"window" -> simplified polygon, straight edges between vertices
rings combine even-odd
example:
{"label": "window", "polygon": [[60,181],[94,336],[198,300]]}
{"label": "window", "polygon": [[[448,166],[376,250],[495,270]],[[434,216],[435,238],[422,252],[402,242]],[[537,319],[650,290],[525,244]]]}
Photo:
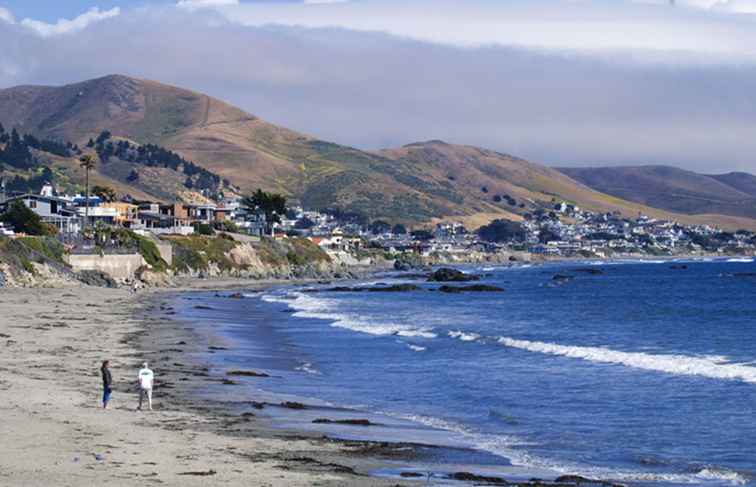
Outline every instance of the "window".
{"label": "window", "polygon": [[37,201],[35,200],[30,200],[28,205],[30,209],[36,209],[37,207]]}

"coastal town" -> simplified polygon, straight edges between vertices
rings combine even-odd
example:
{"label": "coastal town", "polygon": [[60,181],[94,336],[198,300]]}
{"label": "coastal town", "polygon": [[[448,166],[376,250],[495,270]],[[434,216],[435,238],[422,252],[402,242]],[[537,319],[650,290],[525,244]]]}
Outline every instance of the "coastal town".
{"label": "coastal town", "polygon": [[[640,214],[635,218],[627,218],[617,213],[599,213],[586,210],[567,202],[555,200],[533,212],[524,214],[521,221],[500,219],[476,229],[466,228],[462,223],[451,220],[415,228],[380,220],[369,221],[359,215],[333,211],[308,210],[296,204],[287,205],[284,197],[259,191],[252,197],[233,196],[199,204],[180,202],[138,202],[129,197],[117,199],[109,188],[97,188],[90,196],[59,194],[51,184],[45,184],[39,193],[6,193],[4,183],[0,192],[0,215],[7,216],[14,205],[21,204],[36,215],[63,242],[80,242],[86,247],[87,228],[125,228],[139,235],[159,239],[164,236],[210,235],[220,232],[244,235],[254,239],[268,238],[278,240],[293,238],[307,239],[332,256],[356,253],[364,249],[379,250],[394,256],[411,255],[422,257],[444,256],[451,261],[464,262],[473,253],[478,256],[517,252],[545,258],[573,257],[600,258],[644,255],[663,256],[709,254],[736,255],[753,255],[756,251],[756,234],[747,230],[726,232],[709,225],[683,225],[673,221],[656,219]],[[24,234],[23,228],[15,228],[8,218],[0,217],[0,235],[10,238]]]}

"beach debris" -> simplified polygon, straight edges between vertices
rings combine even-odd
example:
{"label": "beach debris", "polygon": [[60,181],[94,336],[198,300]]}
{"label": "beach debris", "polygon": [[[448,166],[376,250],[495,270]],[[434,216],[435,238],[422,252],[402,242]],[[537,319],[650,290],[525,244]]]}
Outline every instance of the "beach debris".
{"label": "beach debris", "polygon": [[355,419],[333,420],[322,418],[313,420],[313,424],[335,424],[340,425],[363,426],[376,426],[376,424],[366,419]]}
{"label": "beach debris", "polygon": [[211,470],[203,471],[196,471],[182,472],[178,473],[178,475],[187,476],[213,476],[217,474],[218,473],[214,470],[210,469]]}
{"label": "beach debris", "polygon": [[486,285],[474,285],[457,287],[453,286],[447,286],[445,285],[438,288],[438,291],[445,293],[452,293],[475,292],[504,292],[504,289],[496,286]]}
{"label": "beach debris", "polygon": [[231,376],[258,377],[261,378],[265,378],[270,377],[270,375],[254,371],[240,370],[232,370],[226,372],[226,375]]}
{"label": "beach debris", "polygon": [[103,461],[105,459],[102,455],[98,454],[93,454],[94,457],[96,461]]}
{"label": "beach debris", "polygon": [[458,270],[449,268],[441,268],[431,274],[428,279],[429,282],[467,282],[480,280],[479,276],[468,274]]}

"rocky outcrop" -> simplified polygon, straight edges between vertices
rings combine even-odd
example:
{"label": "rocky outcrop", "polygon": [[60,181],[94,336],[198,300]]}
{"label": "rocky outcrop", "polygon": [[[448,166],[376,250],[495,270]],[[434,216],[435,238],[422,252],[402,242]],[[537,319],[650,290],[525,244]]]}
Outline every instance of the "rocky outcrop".
{"label": "rocky outcrop", "polygon": [[479,276],[468,274],[458,270],[449,268],[441,268],[431,274],[431,275],[428,279],[429,282],[467,282],[480,280]]}

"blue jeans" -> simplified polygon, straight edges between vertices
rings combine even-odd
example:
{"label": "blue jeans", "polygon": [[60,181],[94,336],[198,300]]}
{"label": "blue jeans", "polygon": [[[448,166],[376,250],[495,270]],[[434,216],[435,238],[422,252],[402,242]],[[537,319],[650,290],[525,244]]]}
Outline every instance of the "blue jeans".
{"label": "blue jeans", "polygon": [[112,389],[108,387],[105,387],[103,393],[103,399],[102,397],[103,406],[107,406],[108,403],[112,392]]}

